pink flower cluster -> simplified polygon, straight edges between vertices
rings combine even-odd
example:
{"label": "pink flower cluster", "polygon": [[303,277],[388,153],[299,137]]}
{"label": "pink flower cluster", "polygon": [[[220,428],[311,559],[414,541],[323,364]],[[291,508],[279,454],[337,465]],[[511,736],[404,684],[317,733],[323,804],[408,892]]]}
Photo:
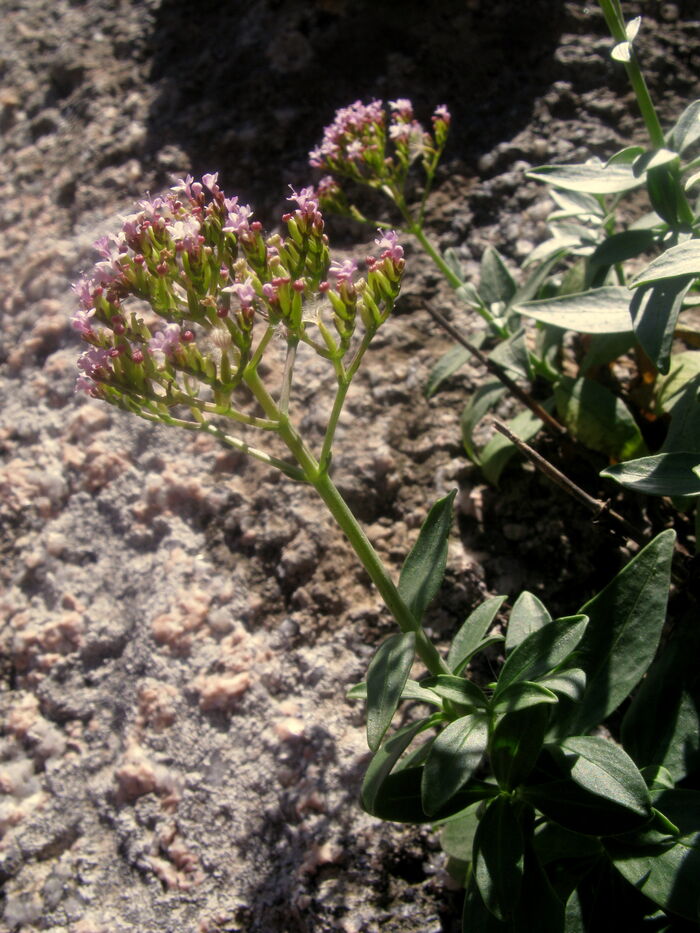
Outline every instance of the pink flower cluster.
{"label": "pink flower cluster", "polygon": [[392,159],[387,153],[388,142],[393,143],[400,162],[410,161],[418,155],[426,155],[439,149],[444,145],[450,120],[450,113],[443,104],[435,110],[432,119],[434,137],[430,135],[414,117],[413,105],[409,99],[402,98],[388,102],[388,113],[380,101],[374,100],[367,104],[357,101],[349,106],[338,110],[332,123],[325,128],[321,144],[309,153],[310,166],[355,175],[362,169],[369,167],[376,173],[381,174],[392,168]]}

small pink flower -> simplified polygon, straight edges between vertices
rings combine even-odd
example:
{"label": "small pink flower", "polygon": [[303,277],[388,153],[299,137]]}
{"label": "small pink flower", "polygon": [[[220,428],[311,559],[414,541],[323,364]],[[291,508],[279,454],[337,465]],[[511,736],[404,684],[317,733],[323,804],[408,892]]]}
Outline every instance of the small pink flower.
{"label": "small pink flower", "polygon": [[413,117],[413,107],[412,102],[408,99],[396,99],[398,100],[388,102],[390,108],[402,118],[409,122]]}
{"label": "small pink flower", "polygon": [[205,187],[214,195],[220,190],[217,185],[218,177],[218,172],[216,173],[203,174],[202,178],[202,182]]}
{"label": "small pink flower", "polygon": [[335,278],[339,284],[344,283],[352,283],[352,277],[357,270],[357,263],[349,258],[341,262],[334,260],[330,263],[329,274]]}
{"label": "small pink flower", "polygon": [[403,259],[404,253],[403,249],[398,242],[398,234],[395,230],[385,231],[378,230],[380,237],[374,241],[382,251],[381,258],[390,258],[393,262],[397,262]]}
{"label": "small pink flower", "polygon": [[441,121],[442,122],[449,126],[451,119],[451,115],[448,109],[445,105],[439,105],[435,110],[432,117],[433,122]]}
{"label": "small pink flower", "polygon": [[248,278],[243,282],[237,282],[232,285],[222,289],[222,292],[227,293],[235,294],[242,306],[246,308],[251,306],[256,296],[252,283],[252,279]]}
{"label": "small pink flower", "polygon": [[77,362],[78,368],[87,375],[94,378],[99,370],[108,368],[110,356],[108,350],[100,347],[91,347],[80,356]]}
{"label": "small pink flower", "polygon": [[88,310],[83,308],[76,311],[71,318],[71,324],[74,330],[81,334],[86,335],[91,333],[92,331],[90,320],[95,315],[95,309],[94,307]]}
{"label": "small pink flower", "polygon": [[179,325],[172,323],[166,326],[163,331],[157,333],[148,341],[148,347],[151,353],[161,353],[169,356],[180,343],[181,337],[181,333]]}

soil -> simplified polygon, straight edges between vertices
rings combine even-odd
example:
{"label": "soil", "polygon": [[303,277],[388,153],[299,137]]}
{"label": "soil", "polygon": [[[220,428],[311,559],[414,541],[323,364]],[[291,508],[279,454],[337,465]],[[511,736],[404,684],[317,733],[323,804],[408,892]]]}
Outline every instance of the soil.
{"label": "soil", "polygon": [[[392,623],[346,542],[307,490],[211,442],[147,424],[73,392],[78,341],[67,321],[75,301],[68,285],[95,261],[92,246],[146,190],[156,194],[177,175],[218,170],[225,191],[239,194],[271,229],[284,209],[289,186],[309,183],[306,156],[337,108],[357,99],[411,97],[422,119],[443,102],[452,110],[454,131],[430,206],[430,235],[443,247],[454,246],[475,281],[483,248],[495,244],[513,269],[546,234],[547,193],[523,173],[538,164],[606,157],[643,133],[621,69],[609,60],[610,41],[594,3],[384,0],[249,0],[248,4],[174,0],[3,0],[0,42],[1,213],[0,587],[0,930],[63,933],[281,933],[457,931],[460,898],[431,827],[384,825],[362,813],[356,799],[367,756],[361,706],[343,699]],[[495,593],[537,592],[554,613],[571,613],[621,565],[626,548],[538,474],[514,460],[494,492],[463,455],[459,411],[484,376],[475,365],[464,368],[430,401],[422,393],[431,367],[451,343],[424,311],[428,303],[469,331],[474,325],[425,258],[408,244],[408,277],[395,315],[380,334],[352,391],[338,435],[335,478],[389,566],[397,573],[431,502],[457,485],[460,491],[444,592],[431,611],[430,627],[444,642],[480,600]],[[628,15],[645,14],[639,45],[643,67],[667,125],[700,92],[700,28],[695,1],[625,4]],[[308,359],[303,391],[296,401],[310,437],[321,430],[329,374]],[[603,465],[542,442],[546,451],[593,495],[611,496],[596,474]],[[340,221],[329,224],[332,241],[362,257],[373,234]],[[628,501],[631,517],[648,520]]]}

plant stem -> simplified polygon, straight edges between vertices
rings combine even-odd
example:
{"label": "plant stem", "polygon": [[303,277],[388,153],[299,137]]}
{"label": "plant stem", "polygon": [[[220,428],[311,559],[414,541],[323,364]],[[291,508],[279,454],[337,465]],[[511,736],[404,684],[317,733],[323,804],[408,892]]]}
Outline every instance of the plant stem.
{"label": "plant stem", "polygon": [[[630,43],[630,60],[623,63],[634,92],[652,144],[656,148],[662,148],[665,142],[664,135],[643,75],[639,66],[632,43]],[[605,19],[609,30],[616,43],[625,42],[627,38],[623,13],[618,0],[598,0]]]}
{"label": "plant stem", "polygon": [[256,371],[245,371],[244,379],[268,417],[279,419],[278,433],[299,464],[306,480],[314,487],[348,540],[402,632],[415,632],[417,653],[432,674],[450,673],[447,666],[402,598],[371,543],[326,471],[321,469],[319,464],[285,414],[279,411]]}

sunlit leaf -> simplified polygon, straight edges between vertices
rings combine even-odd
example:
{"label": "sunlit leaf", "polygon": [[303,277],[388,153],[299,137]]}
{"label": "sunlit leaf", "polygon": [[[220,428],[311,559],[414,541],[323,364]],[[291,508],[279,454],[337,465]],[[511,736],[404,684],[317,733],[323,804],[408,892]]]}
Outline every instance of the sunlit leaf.
{"label": "sunlit leaf", "polygon": [[378,649],[369,665],[367,675],[367,741],[371,750],[376,751],[393,717],[410,672],[415,655],[415,632],[393,634],[386,639]]}
{"label": "sunlit leaf", "polygon": [[488,742],[488,717],[482,713],[471,713],[452,722],[437,736],[424,767],[422,781],[422,797],[424,810],[430,815],[435,815],[446,802],[463,786],[467,783],[483,758]]}
{"label": "sunlit leaf", "polygon": [[452,512],[456,489],[445,497],[437,501],[432,507],[421,528],[418,539],[409,553],[402,567],[398,587],[399,593],[417,621],[420,622],[427,607],[436,595],[441,585],[446,563],[449,532],[452,522]]}
{"label": "sunlit leaf", "polygon": [[590,334],[616,334],[632,332],[632,321],[629,308],[632,296],[627,288],[620,286],[605,286],[574,294],[543,300],[526,302],[514,306],[514,311],[549,325],[563,329]]}

